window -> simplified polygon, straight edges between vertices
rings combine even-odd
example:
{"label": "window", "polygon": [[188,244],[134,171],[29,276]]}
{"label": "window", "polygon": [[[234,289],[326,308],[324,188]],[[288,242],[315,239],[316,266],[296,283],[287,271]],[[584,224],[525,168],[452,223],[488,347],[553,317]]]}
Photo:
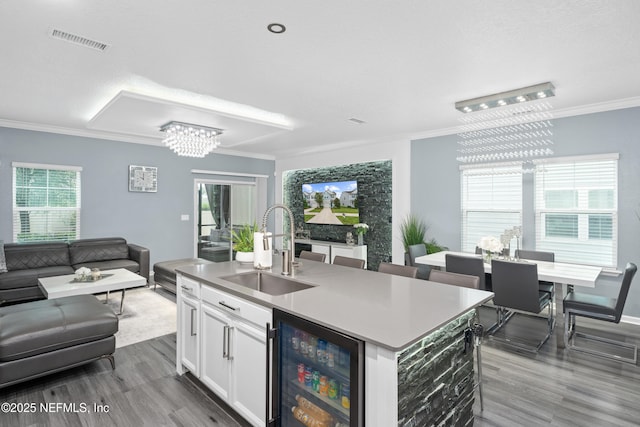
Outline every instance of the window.
{"label": "window", "polygon": [[80,174],[81,168],[75,167],[18,163],[13,162],[13,242],[44,241],[66,241],[75,239],[79,237],[80,217]]}
{"label": "window", "polygon": [[494,236],[499,238],[505,230],[521,225],[522,219],[522,172],[520,167],[508,166],[497,166],[493,167],[484,165],[475,167],[463,167],[461,177],[462,193],[462,251],[467,252],[474,252],[477,244],[483,236]]}
{"label": "window", "polygon": [[555,159],[537,165],[535,176],[536,244],[537,250],[554,252],[556,261],[598,265],[614,268],[617,264],[617,155],[567,159]]}

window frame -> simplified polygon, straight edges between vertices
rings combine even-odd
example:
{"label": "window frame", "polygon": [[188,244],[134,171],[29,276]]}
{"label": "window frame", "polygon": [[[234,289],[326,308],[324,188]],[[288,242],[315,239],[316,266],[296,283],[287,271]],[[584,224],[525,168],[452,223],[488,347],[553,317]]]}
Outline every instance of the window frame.
{"label": "window frame", "polygon": [[[81,200],[81,175],[82,167],[77,166],[42,164],[34,163],[12,162],[12,234],[14,242],[49,241],[66,241],[80,238]],[[63,188],[57,188],[50,183],[51,171],[75,172],[75,186],[67,188],[75,193],[75,206],[52,206],[50,199],[51,191]],[[21,229],[20,212],[42,212],[46,218],[42,224],[44,229],[39,232],[29,232],[36,235],[36,238],[26,238],[20,237],[23,233]],[[46,182],[44,186],[24,186],[17,183],[18,169],[32,169],[46,171]],[[54,232],[49,221],[51,213],[59,213],[68,212],[75,214],[75,226],[62,231],[61,237],[56,237],[56,232]],[[37,189],[44,190],[45,200],[42,205],[30,206],[18,206],[18,188]]]}
{"label": "window frame", "polygon": [[[522,166],[509,163],[503,164],[495,163],[491,164],[465,165],[460,167],[461,203],[461,251],[466,252],[474,252],[478,242],[484,236],[493,236],[499,239],[504,231],[517,226],[522,228],[523,214],[523,173]],[[469,206],[468,188],[470,179],[475,176],[491,176],[492,183],[491,188],[491,199],[482,207]],[[502,175],[511,175],[519,177],[517,187],[509,190],[518,196],[511,200],[512,195],[504,196],[505,192],[492,192],[495,188],[495,177]],[[473,214],[487,214],[487,218],[492,217],[489,222],[495,222],[479,235],[470,230],[469,217]],[[513,205],[508,207],[495,208],[494,200],[499,194],[503,195],[502,202]],[[516,218],[512,221],[499,219],[500,214],[506,218],[511,217]]]}
{"label": "window frame", "polygon": [[[554,251],[556,261],[580,264],[597,265],[607,268],[617,268],[617,248],[619,241],[618,229],[619,205],[619,156],[616,152],[609,154],[553,158],[535,161],[536,168],[534,179],[535,250]],[[547,225],[546,220],[550,215],[575,215],[577,219],[577,237],[549,237],[546,229]],[[561,184],[563,191],[573,191],[576,195],[576,202],[573,207],[550,208],[545,205],[547,201],[545,191],[557,191]],[[602,238],[603,230],[598,237],[591,237],[591,220],[595,217],[607,217],[611,219],[610,238]],[[545,168],[556,169],[557,174],[567,173],[561,170],[569,171],[573,168],[574,179],[561,180],[557,177],[547,185],[544,181]],[[604,199],[600,195],[596,200],[592,200],[591,195],[599,195],[593,191],[602,193],[603,191],[612,193],[611,207],[602,207],[600,201]],[[593,174],[583,175],[588,164],[593,164]],[[585,245],[591,245],[591,250],[586,250]],[[596,178],[597,173],[602,175],[601,179]],[[593,250],[598,248],[603,248],[597,252]],[[589,181],[597,182],[592,185]],[[592,208],[592,202],[596,202]]]}

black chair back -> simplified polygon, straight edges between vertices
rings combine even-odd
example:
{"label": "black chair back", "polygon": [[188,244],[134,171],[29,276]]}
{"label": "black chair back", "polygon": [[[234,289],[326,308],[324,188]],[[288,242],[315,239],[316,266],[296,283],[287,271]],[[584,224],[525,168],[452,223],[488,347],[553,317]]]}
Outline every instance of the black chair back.
{"label": "black chair back", "polygon": [[326,256],[326,254],[304,250],[303,249],[300,253],[299,258],[301,259],[305,259],[322,262],[325,262]]}
{"label": "black chair back", "polygon": [[555,254],[552,252],[525,250],[519,249],[515,251],[515,257],[517,258],[535,260],[542,261],[555,262]]}
{"label": "black chair back", "polygon": [[383,263],[379,263],[378,272],[408,277],[412,278],[416,278],[418,273],[418,268],[411,266],[397,265],[389,263]]}
{"label": "black chair back", "polygon": [[627,263],[624,274],[619,294],[616,302],[615,313],[615,323],[619,323],[621,318],[624,307],[630,287],[632,281],[637,271],[637,266],[633,263]]}
{"label": "black chair back", "polygon": [[362,259],[340,256],[334,256],[333,265],[339,265],[356,268],[364,269],[365,261]]}
{"label": "black chair back", "polygon": [[493,291],[495,295],[493,300],[495,305],[513,309],[535,313],[539,313],[541,309],[538,280],[537,265],[533,263],[525,263],[497,260],[492,260],[492,283]]}
{"label": "black chair back", "polygon": [[446,254],[445,257],[446,271],[454,273],[470,275],[475,276],[479,278],[479,289],[486,290],[486,285],[484,267],[483,259],[480,257],[468,256],[452,254]]}

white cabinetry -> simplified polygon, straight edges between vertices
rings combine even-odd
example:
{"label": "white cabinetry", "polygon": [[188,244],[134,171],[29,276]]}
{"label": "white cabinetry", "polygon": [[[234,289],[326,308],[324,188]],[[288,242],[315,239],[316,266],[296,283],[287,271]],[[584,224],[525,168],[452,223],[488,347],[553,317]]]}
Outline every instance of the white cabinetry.
{"label": "white cabinetry", "polygon": [[[264,426],[264,418],[266,411],[266,324],[271,322],[272,316],[271,310],[206,285],[198,284],[198,297],[195,301],[199,315],[196,335],[197,339],[193,340],[190,328],[193,298],[182,285],[192,280],[178,274],[178,304],[179,310],[177,370],[179,374],[188,369],[208,387],[254,426]],[[192,364],[194,350],[195,346],[196,361]]]}
{"label": "white cabinetry", "polygon": [[347,245],[346,243],[315,240],[296,239],[296,242],[303,244],[311,244],[311,250],[314,252],[323,253],[327,255],[324,263],[332,263],[336,255],[360,259],[365,260],[365,267],[366,269],[367,257],[367,245],[358,246]]}
{"label": "white cabinetry", "polygon": [[341,256],[353,258],[362,259],[365,261],[365,270],[367,263],[367,246],[365,245],[360,246],[338,245],[331,245],[331,263],[333,263],[333,259],[337,256]]}

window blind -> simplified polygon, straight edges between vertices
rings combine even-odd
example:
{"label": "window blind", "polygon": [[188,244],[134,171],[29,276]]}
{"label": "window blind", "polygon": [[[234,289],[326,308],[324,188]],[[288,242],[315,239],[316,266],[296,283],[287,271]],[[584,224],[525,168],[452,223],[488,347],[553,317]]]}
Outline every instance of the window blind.
{"label": "window blind", "polygon": [[477,244],[482,237],[489,236],[500,237],[506,229],[510,229],[516,226],[521,226],[522,218],[522,171],[520,166],[481,166],[464,168],[461,172],[461,199],[462,238],[461,247],[463,252],[474,252]]}
{"label": "window blind", "polygon": [[80,230],[80,169],[76,167],[69,167],[52,165],[13,164],[13,242],[42,241],[66,241],[78,238]]}
{"label": "window blind", "polygon": [[556,261],[596,265],[607,267],[617,267],[617,222],[618,214],[617,187],[618,165],[617,155],[610,155],[600,158],[575,158],[564,161],[558,159],[551,163],[537,164],[535,177],[536,250],[555,252]]}

